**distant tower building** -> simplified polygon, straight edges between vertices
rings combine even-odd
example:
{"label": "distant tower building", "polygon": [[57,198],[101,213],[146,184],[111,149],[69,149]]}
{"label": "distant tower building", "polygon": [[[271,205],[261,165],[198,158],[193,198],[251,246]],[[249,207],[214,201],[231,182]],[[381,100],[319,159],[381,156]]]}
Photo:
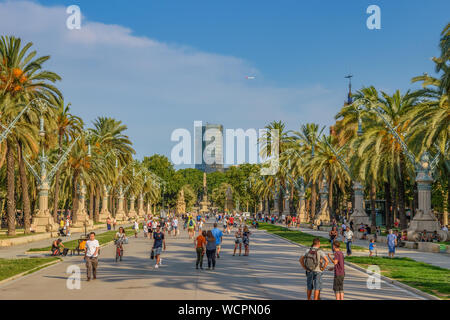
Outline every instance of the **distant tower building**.
{"label": "distant tower building", "polygon": [[[195,142],[196,148],[200,148],[200,142],[202,153],[201,151],[202,158],[201,163],[195,165],[195,168],[204,172],[208,173],[218,171],[223,172],[224,168],[223,163],[223,126],[216,124],[208,124],[201,127],[201,131],[199,130],[195,138]],[[209,164],[205,162],[206,157],[213,162]]]}

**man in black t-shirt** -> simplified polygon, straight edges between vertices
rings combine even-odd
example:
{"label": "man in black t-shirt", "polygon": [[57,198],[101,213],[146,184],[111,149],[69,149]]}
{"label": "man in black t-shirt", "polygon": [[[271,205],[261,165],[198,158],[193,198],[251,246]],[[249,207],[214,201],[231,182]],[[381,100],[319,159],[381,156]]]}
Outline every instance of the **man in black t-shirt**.
{"label": "man in black t-shirt", "polygon": [[163,232],[161,232],[161,228],[158,226],[156,230],[153,234],[154,243],[152,249],[156,258],[156,263],[155,268],[158,268],[161,264],[161,260],[160,256],[163,249],[166,250],[166,246]]}

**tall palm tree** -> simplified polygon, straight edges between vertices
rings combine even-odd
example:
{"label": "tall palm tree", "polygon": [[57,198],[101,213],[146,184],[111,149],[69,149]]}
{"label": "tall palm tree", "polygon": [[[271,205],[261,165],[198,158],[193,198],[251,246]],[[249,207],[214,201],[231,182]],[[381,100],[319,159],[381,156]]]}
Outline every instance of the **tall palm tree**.
{"label": "tall palm tree", "polygon": [[[0,39],[0,100],[2,119],[6,124],[12,121],[18,114],[24,106],[24,104],[29,102],[35,98],[41,98],[46,100],[55,99],[62,96],[58,89],[51,84],[61,79],[57,74],[48,71],[42,70],[42,64],[51,57],[45,56],[35,59],[36,51],[28,52],[33,43],[28,43],[23,47],[19,38],[2,36]],[[16,143],[15,132],[12,132],[5,141],[7,168],[7,189],[8,235],[15,235],[15,215],[16,211],[15,192],[15,159],[14,155]],[[22,175],[22,183],[25,179]],[[20,157],[24,154],[20,152]]]}
{"label": "tall palm tree", "polygon": [[[81,118],[72,114],[70,111],[70,103],[66,105],[63,99],[59,99],[56,103],[57,107],[56,114],[56,128],[58,139],[58,156],[61,157],[63,153],[63,147],[70,139],[74,139],[76,135],[80,134],[83,126],[83,122]],[[55,175],[54,199],[53,200],[53,216],[56,222],[58,211],[60,188],[60,168]]]}

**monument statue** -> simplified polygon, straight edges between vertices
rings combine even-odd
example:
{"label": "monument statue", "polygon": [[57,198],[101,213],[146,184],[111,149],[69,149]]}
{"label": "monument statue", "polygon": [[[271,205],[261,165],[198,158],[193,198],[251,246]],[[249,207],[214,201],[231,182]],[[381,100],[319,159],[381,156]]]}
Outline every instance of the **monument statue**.
{"label": "monument statue", "polygon": [[200,203],[200,207],[201,207],[199,211],[201,213],[205,213],[209,212],[209,203],[207,197],[207,185],[206,172],[204,172],[203,175],[203,191],[202,200]]}
{"label": "monument statue", "polygon": [[178,197],[176,205],[176,214],[182,214],[186,212],[186,207],[184,195],[184,191],[185,190],[181,189],[178,195]]}
{"label": "monument statue", "polygon": [[225,203],[224,210],[227,212],[231,212],[229,211],[233,210],[233,206],[232,191],[230,186],[229,185],[226,191]]}

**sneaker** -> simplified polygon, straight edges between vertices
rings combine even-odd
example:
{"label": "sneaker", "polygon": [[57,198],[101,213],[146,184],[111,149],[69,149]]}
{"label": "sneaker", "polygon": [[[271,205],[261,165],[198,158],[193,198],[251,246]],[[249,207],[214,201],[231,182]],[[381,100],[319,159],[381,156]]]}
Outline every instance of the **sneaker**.
{"label": "sneaker", "polygon": [[158,264],[156,264],[155,267],[156,269],[159,268]]}

